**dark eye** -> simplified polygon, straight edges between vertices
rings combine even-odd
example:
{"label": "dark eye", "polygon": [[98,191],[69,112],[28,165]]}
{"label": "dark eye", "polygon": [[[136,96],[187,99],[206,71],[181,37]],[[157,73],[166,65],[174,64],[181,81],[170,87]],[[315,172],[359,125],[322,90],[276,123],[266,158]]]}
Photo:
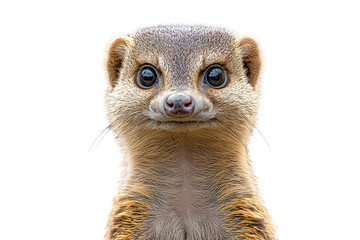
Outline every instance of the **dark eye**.
{"label": "dark eye", "polygon": [[142,67],[138,73],[137,76],[137,81],[136,79],[137,84],[140,88],[147,89],[151,88],[156,84],[158,80],[158,76],[157,72],[155,68],[149,65],[145,65],[147,66]]}
{"label": "dark eye", "polygon": [[227,84],[227,76],[226,71],[220,66],[216,65],[214,66],[210,66],[205,72],[205,81],[210,87],[215,88],[217,89],[222,88]]}

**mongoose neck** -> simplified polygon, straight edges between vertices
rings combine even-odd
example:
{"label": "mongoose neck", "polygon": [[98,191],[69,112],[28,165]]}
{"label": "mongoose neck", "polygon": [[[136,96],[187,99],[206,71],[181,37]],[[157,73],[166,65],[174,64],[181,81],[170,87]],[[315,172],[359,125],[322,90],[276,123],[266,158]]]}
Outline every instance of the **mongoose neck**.
{"label": "mongoose neck", "polygon": [[214,130],[206,130],[187,132],[155,131],[147,130],[141,130],[136,133],[132,132],[128,137],[124,136],[125,144],[127,150],[131,157],[132,162],[142,164],[149,161],[156,161],[156,165],[163,161],[167,163],[180,161],[186,158],[190,161],[197,163],[203,162],[207,164],[212,164],[213,162],[230,161],[238,162],[247,159],[248,154],[247,147],[250,131],[246,130],[242,132],[237,132],[230,129],[218,129]]}
{"label": "mongoose neck", "polygon": [[172,185],[172,181],[180,183],[192,178],[201,179],[214,190],[214,185],[219,184],[219,189],[223,187],[226,189],[226,193],[219,191],[215,193],[220,197],[224,197],[231,192],[230,188],[231,182],[236,182],[240,183],[244,186],[243,190],[246,190],[246,194],[251,193],[256,190],[253,182],[254,178],[248,156],[247,144],[249,132],[240,134],[230,130],[223,129],[215,131],[203,131],[183,133],[165,131],[159,132],[154,131],[150,132],[143,131],[132,135],[139,136],[125,139],[127,153],[130,166],[131,181],[147,185],[156,186],[160,189],[162,185],[167,185],[166,188],[171,188],[177,184]]}

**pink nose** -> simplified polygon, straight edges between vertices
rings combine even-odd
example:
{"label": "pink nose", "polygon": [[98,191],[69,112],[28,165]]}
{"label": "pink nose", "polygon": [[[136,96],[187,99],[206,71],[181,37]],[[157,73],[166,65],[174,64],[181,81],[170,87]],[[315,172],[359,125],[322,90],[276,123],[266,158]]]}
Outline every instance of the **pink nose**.
{"label": "pink nose", "polygon": [[171,116],[173,116],[182,117],[191,115],[194,109],[194,101],[192,97],[188,95],[181,93],[171,94],[165,101],[164,104],[164,108],[167,114]]}

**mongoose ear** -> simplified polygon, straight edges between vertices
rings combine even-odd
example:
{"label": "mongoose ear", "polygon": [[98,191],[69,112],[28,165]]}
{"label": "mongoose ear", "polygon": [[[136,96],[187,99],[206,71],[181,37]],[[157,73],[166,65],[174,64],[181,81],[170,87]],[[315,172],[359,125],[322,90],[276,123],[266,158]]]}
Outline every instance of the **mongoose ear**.
{"label": "mongoose ear", "polygon": [[242,55],[243,67],[245,68],[247,77],[250,84],[251,84],[254,88],[259,78],[262,63],[261,61],[260,52],[258,46],[258,45],[255,40],[254,40],[250,38],[246,37],[239,40],[238,39],[237,47],[239,47]]}
{"label": "mongoose ear", "polygon": [[120,69],[121,68],[129,48],[131,44],[131,39],[128,37],[123,37],[116,39],[111,45],[108,51],[108,55],[106,63],[106,66],[108,74],[109,82],[112,87],[114,87],[119,77]]}

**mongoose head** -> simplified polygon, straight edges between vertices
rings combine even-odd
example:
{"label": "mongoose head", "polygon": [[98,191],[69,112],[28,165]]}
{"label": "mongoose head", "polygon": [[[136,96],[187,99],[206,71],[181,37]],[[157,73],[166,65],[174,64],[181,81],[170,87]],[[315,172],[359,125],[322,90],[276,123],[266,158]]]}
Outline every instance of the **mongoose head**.
{"label": "mongoose head", "polygon": [[143,29],[130,35],[116,39],[109,48],[107,63],[107,68],[109,84],[106,100],[108,115],[113,126],[121,130],[144,129],[172,131],[184,131],[222,127],[231,128],[248,127],[252,128],[257,111],[259,93],[256,86],[258,81],[261,64],[260,54],[256,42],[249,38],[237,38],[230,32],[222,29],[200,26],[161,26]]}

